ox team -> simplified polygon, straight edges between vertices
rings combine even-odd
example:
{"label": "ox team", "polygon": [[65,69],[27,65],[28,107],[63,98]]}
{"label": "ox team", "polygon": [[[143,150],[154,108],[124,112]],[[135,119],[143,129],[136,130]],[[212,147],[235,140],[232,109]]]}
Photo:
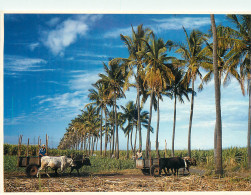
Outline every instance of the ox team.
{"label": "ox team", "polygon": [[[41,160],[41,166],[38,171],[37,174],[37,178],[40,173],[40,171],[44,169],[48,177],[50,177],[47,171],[49,167],[55,170],[56,175],[57,173],[57,169],[61,168],[60,169],[62,174],[68,167],[71,167],[70,175],[74,169],[76,169],[79,176],[79,170],[83,165],[90,166],[91,166],[90,160],[82,155],[78,155],[73,159],[69,157],[63,156],[56,157],[54,156],[46,156],[46,151],[44,143],[39,151],[39,156],[42,157]],[[159,161],[159,175],[163,169],[166,175],[167,175],[166,169],[167,169],[169,173],[170,168],[173,173],[178,175],[178,170],[179,168],[183,168],[183,175],[186,168],[189,173],[189,167],[192,166],[196,166],[196,160],[192,158],[186,157],[182,158],[178,157],[173,157],[171,158],[160,158]],[[142,159],[142,152],[139,150],[137,153],[137,159]]]}
{"label": "ox team", "polygon": [[52,156],[46,156],[46,151],[44,143],[39,151],[39,155],[41,158],[41,166],[38,170],[37,174],[37,178],[39,175],[41,170],[45,170],[46,173],[49,178],[50,176],[47,171],[49,167],[55,170],[56,175],[57,173],[57,169],[61,168],[60,169],[62,174],[68,167],[71,167],[70,175],[74,169],[76,169],[79,176],[79,170],[83,165],[90,166],[91,166],[90,160],[82,155],[78,155],[72,159],[72,158],[64,156],[58,156],[60,157]]}

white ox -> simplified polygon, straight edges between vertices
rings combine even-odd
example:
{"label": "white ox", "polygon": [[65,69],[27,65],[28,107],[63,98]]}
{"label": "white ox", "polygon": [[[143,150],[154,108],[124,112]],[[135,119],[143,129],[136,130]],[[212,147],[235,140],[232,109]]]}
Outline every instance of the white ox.
{"label": "white ox", "polygon": [[57,170],[59,168],[61,169],[61,173],[63,173],[67,167],[68,168],[70,166],[74,166],[73,159],[65,156],[61,156],[57,157],[53,156],[43,156],[41,159],[41,166],[38,171],[37,174],[37,178],[40,173],[41,170],[45,169],[45,171],[48,177],[50,177],[47,171],[48,167],[53,168],[51,169]]}

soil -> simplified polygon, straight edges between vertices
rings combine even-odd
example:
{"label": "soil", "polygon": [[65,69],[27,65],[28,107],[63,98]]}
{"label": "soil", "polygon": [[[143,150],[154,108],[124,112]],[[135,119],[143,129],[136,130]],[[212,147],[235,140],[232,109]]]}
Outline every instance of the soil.
{"label": "soil", "polygon": [[160,178],[142,174],[141,170],[137,169],[125,170],[113,173],[109,172],[105,173],[93,174],[81,173],[79,177],[76,173],[71,175],[64,173],[61,175],[55,175],[52,171],[49,178],[46,174],[42,174],[40,179],[35,177],[31,178],[27,177],[24,173],[4,173],[4,191],[7,192],[127,192],[168,191],[251,191],[251,187],[250,176],[235,176],[220,178],[209,176],[204,176],[205,172],[203,170],[191,169],[190,174],[186,173],[183,175],[181,170],[178,177],[174,176],[170,174],[166,176],[161,174]]}

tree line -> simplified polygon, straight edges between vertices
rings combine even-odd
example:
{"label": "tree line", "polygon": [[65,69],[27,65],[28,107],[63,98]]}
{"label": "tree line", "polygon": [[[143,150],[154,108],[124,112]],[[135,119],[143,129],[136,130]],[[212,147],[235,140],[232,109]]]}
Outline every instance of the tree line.
{"label": "tree line", "polygon": [[[232,79],[236,79],[240,85],[243,95],[245,95],[245,84],[247,80],[247,88],[249,99],[247,146],[249,168],[251,160],[250,140],[251,116],[250,82],[251,54],[251,15],[226,15],[227,19],[236,27],[232,28],[227,26],[215,25],[214,15],[211,15],[211,22],[212,26],[208,33],[204,33],[194,28],[189,34],[183,26],[185,42],[179,43],[170,40],[166,41],[157,37],[155,33],[149,28],[144,28],[142,24],[135,29],[132,25],[132,36],[120,34],[121,41],[126,45],[129,55],[127,58],[119,58],[110,59],[108,64],[103,63],[104,69],[104,74],[99,74],[96,83],[93,83],[88,96],[91,102],[85,106],[80,115],[76,116],[67,127],[66,132],[60,142],[58,148],[61,149],[70,148],[78,150],[84,150],[91,155],[97,146],[99,140],[101,155],[108,156],[107,150],[109,145],[111,155],[119,159],[119,137],[118,130],[122,130],[127,138],[127,157],[129,157],[129,147],[135,155],[137,142],[140,150],[142,151],[142,127],[147,129],[146,139],[145,158],[149,158],[150,144],[150,134],[155,129],[156,137],[155,146],[157,154],[159,149],[158,134],[159,136],[160,108],[159,103],[169,98],[174,99],[174,107],[172,141],[172,156],[174,156],[175,130],[176,120],[176,108],[177,100],[184,104],[184,97],[191,102],[189,126],[188,127],[188,154],[191,158],[191,134],[196,91],[195,86],[195,81],[198,77],[202,82],[198,87],[198,91],[202,91],[204,87],[214,76],[215,90],[216,118],[214,136],[214,143],[216,172],[222,174],[222,134],[220,97],[221,91],[221,84],[225,85]],[[118,105],[118,99],[126,98],[125,92],[131,88],[136,88],[137,94],[134,101],[130,101],[125,105]],[[157,112],[157,125],[154,129],[151,124],[153,109]],[[145,102],[149,99],[150,107],[149,111],[143,110]],[[171,50],[180,55],[180,59],[171,55]],[[201,70],[207,71],[203,77]],[[212,37],[214,41],[210,41]]]}

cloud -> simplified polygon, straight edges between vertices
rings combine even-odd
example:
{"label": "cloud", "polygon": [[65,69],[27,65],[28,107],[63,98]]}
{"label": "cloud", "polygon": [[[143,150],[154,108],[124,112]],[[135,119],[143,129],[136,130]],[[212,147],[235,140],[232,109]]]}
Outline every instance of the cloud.
{"label": "cloud", "polygon": [[[206,26],[211,24],[210,18],[208,17],[184,17],[180,18],[174,18],[154,19],[156,18],[150,20],[154,22],[154,23],[149,24],[145,24],[146,27],[151,29],[155,32],[160,32],[164,30],[177,30],[182,29],[182,25],[183,26],[187,29],[192,29],[199,28],[203,26]],[[130,27],[126,27],[128,28],[121,28],[113,29],[110,31],[105,33],[103,37],[106,38],[118,38],[120,35],[121,34],[130,36],[132,32],[132,28]],[[136,29],[136,27],[133,28]]]}
{"label": "cloud", "polygon": [[210,19],[209,17],[184,17],[182,18],[175,18],[157,19],[153,19],[151,20],[157,23],[153,28],[155,30],[153,31],[171,30],[175,30],[182,29],[182,25],[183,26],[187,29],[194,29],[211,24]]}
{"label": "cloud", "polygon": [[52,97],[48,97],[39,101],[39,103],[40,105],[45,103],[49,103],[53,108],[57,109],[74,108],[79,108],[83,107],[83,103],[85,99],[84,96],[85,96],[82,92],[78,91],[75,92],[71,93],[69,93],[59,94]]}
{"label": "cloud", "polygon": [[100,70],[96,70],[91,72],[86,71],[82,72],[76,71],[72,71],[72,73],[80,73],[82,74],[78,74],[72,75],[72,79],[70,79],[69,84],[69,88],[72,90],[79,90],[87,92],[88,90],[88,89],[92,88],[92,84],[96,82],[99,78],[98,74],[104,71],[101,68]]}
{"label": "cloud", "polygon": [[60,18],[59,17],[55,17],[51,19],[47,22],[46,23],[47,25],[52,27],[53,26],[54,26],[60,22]]}
{"label": "cloud", "polygon": [[130,35],[132,31],[132,28],[130,27],[126,27],[128,28],[124,28],[114,29],[110,31],[105,33],[103,37],[106,38],[116,38],[120,37],[120,34],[126,35]]}
{"label": "cloud", "polygon": [[37,48],[40,44],[37,42],[33,43],[32,43],[28,45],[29,49],[32,51],[34,51],[36,47]]}
{"label": "cloud", "polygon": [[109,56],[100,54],[96,54],[88,52],[83,53],[77,54],[77,56],[88,57],[103,58],[109,58]]}
{"label": "cloud", "polygon": [[40,67],[48,62],[47,61],[43,59],[39,58],[32,58],[19,56],[11,55],[5,55],[4,58],[4,66],[7,71],[12,72],[16,72],[33,71],[44,71],[53,70],[51,69],[44,69]]}
{"label": "cloud", "polygon": [[75,42],[76,42],[77,38],[82,37],[86,35],[90,28],[91,23],[93,23],[97,20],[98,20],[103,16],[99,15],[98,16],[94,15],[84,15],[82,16],[76,16],[68,19],[56,25],[54,29],[48,31],[44,31],[42,40],[45,46],[49,48],[55,56],[56,55],[64,55],[64,50],[69,46]]}

